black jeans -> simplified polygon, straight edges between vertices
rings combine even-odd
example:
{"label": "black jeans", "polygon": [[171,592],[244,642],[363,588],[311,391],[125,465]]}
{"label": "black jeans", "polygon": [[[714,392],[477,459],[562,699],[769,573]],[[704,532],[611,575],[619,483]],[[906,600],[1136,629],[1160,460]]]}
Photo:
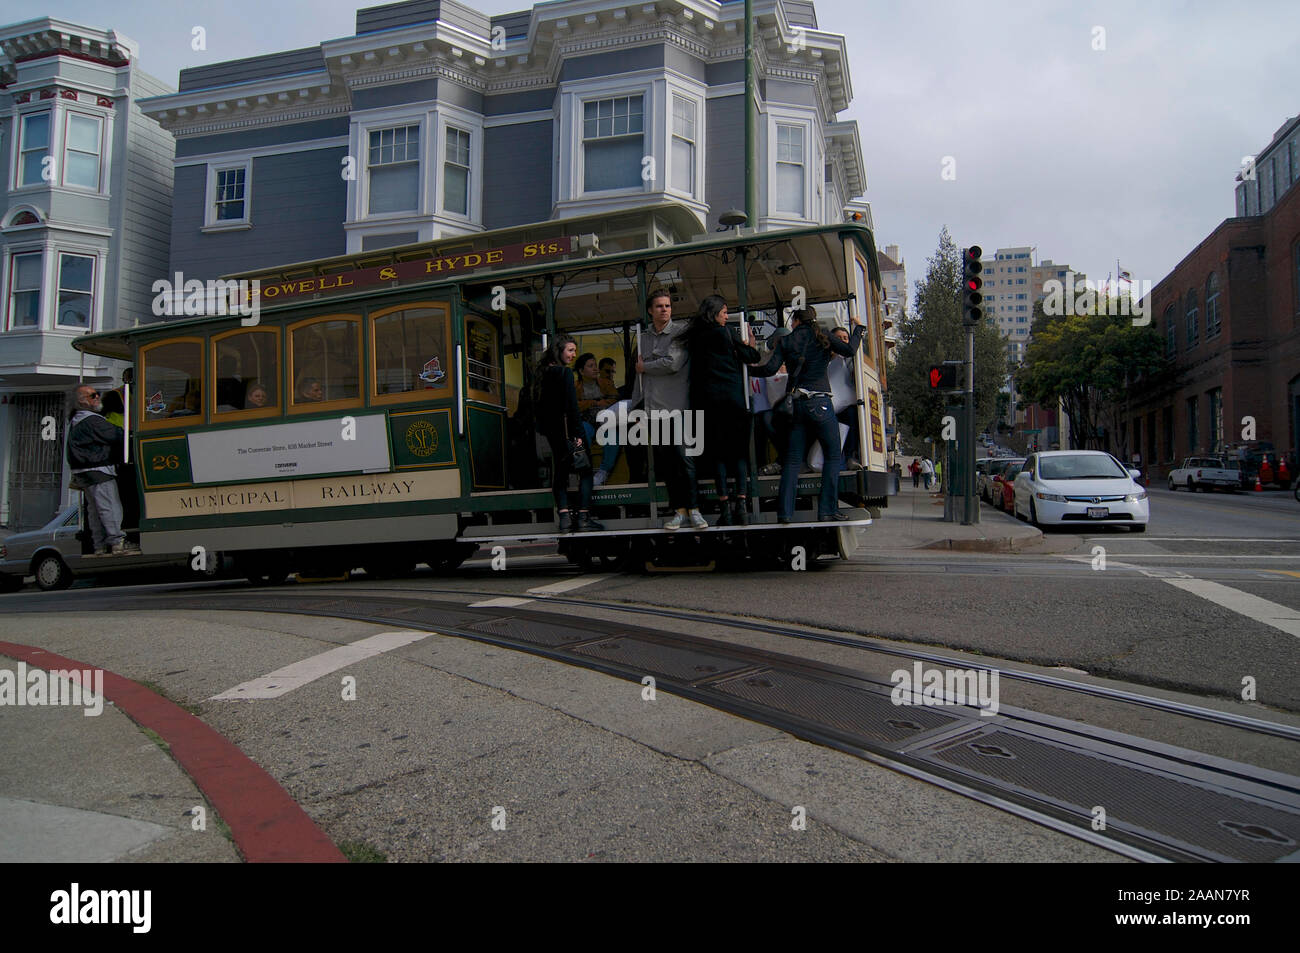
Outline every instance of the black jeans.
{"label": "black jeans", "polygon": [[749,476],[749,447],[752,422],[752,415],[746,411],[732,408],[712,408],[707,411],[705,431],[706,447],[712,458],[719,497],[730,496],[728,489],[728,474],[735,478],[737,495],[748,496]]}
{"label": "black jeans", "polygon": [[[553,462],[553,480],[552,489],[557,511],[564,509],[572,509],[570,501],[572,497],[568,487],[570,475],[573,473],[571,452],[563,435],[547,433],[546,438],[551,450]],[[589,468],[584,471],[578,471],[579,485],[577,510],[587,511],[593,484],[593,470]]]}
{"label": "black jeans", "polygon": [[680,444],[653,447],[656,480],[666,485],[670,504],[673,509],[693,509],[698,507],[697,479],[694,458],[686,455],[684,446]]}
{"label": "black jeans", "polygon": [[847,425],[849,429],[844,441],[842,455],[844,460],[855,459],[860,459],[860,443],[858,429],[858,422],[857,405],[853,404],[838,413],[836,417],[838,423]]}

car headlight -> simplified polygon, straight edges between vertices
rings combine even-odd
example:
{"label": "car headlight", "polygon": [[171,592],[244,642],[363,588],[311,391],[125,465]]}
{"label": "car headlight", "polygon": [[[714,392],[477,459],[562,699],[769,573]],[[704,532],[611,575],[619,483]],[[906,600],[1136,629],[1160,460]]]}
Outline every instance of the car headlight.
{"label": "car headlight", "polygon": [[1063,495],[1050,493],[1036,492],[1035,495],[1039,500],[1054,502],[1065,502],[1065,498]]}
{"label": "car headlight", "polygon": [[1147,491],[1141,490],[1139,491],[1125,496],[1125,502],[1130,503],[1134,503],[1147,499]]}

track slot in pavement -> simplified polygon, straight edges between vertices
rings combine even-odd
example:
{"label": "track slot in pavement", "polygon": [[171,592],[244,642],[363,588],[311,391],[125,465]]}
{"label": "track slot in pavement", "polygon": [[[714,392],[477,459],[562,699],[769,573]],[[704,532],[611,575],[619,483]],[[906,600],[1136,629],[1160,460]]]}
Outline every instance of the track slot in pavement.
{"label": "track slot in pavement", "polygon": [[[349,597],[323,610],[320,600],[286,594],[267,607],[265,598],[225,592],[81,603],[81,609],[159,608],[229,611],[251,608],[417,625],[411,603],[424,602],[419,620],[439,632],[504,646],[636,681],[654,675],[659,688],[817,742],[882,763],[1134,857],[1214,861],[1277,861],[1295,856],[1300,838],[1300,779],[1117,733],[1002,706],[993,718],[968,705],[894,705],[889,687],[847,669],[725,642],[622,625],[615,636],[591,626],[559,621],[554,613],[494,610],[475,615],[461,605],[379,596]],[[1107,825],[1103,833],[1092,831],[1093,807],[1105,808]]]}

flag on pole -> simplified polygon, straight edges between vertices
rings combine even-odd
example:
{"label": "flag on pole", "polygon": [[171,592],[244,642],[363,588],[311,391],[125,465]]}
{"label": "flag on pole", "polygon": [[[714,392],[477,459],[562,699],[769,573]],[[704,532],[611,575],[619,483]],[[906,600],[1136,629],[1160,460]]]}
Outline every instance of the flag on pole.
{"label": "flag on pole", "polygon": [[1119,270],[1119,279],[1125,281],[1131,281],[1131,273],[1121,267]]}

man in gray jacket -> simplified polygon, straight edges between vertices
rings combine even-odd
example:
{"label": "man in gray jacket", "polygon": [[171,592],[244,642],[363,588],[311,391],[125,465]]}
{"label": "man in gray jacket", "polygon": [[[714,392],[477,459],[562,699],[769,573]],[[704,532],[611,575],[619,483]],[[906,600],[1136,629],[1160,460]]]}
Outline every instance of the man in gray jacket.
{"label": "man in gray jacket", "polygon": [[[689,353],[681,337],[689,327],[688,321],[673,321],[671,296],[667,290],[660,289],[651,293],[646,302],[653,325],[643,333],[636,365],[639,389],[644,397],[644,409],[649,415],[655,411],[680,411],[683,415],[689,412]],[[698,494],[694,459],[686,453],[684,440],[669,447],[657,447],[654,458],[657,474],[667,486],[670,504],[676,512],[664,523],[664,529],[674,531],[688,523],[695,529],[707,528],[708,524],[698,510]]]}
{"label": "man in gray jacket", "polygon": [[66,449],[67,460],[72,473],[71,487],[85,492],[87,517],[91,530],[95,555],[137,553],[139,549],[126,541],[121,527],[122,509],[115,478],[115,463],[123,458],[123,430],[101,416],[103,406],[95,387],[83,384],[73,390],[74,414],[69,426]]}

